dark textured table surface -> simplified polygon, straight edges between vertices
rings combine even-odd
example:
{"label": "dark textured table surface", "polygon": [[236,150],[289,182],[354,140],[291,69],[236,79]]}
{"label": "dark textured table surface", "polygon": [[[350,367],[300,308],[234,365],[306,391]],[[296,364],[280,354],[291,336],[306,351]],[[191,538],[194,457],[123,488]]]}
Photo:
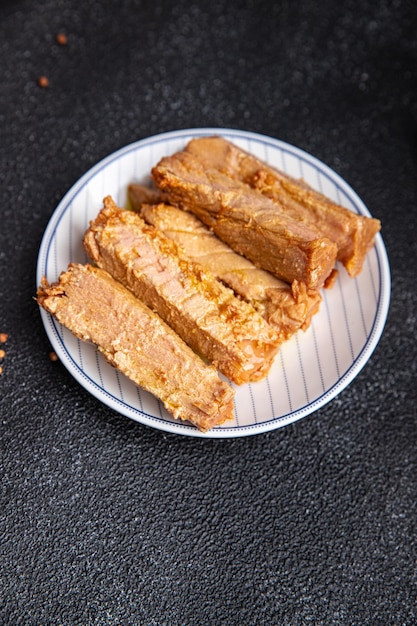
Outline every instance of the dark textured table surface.
{"label": "dark textured table surface", "polygon": [[[0,297],[0,333],[8,333],[0,380],[1,434],[1,624],[128,625],[380,624],[411,625],[417,623],[417,380],[416,376],[417,54],[417,5],[410,0],[283,1],[211,2],[14,0],[0,4]],[[346,390],[317,412],[285,428],[245,438],[222,440],[188,438],[156,431],[115,413],[86,392],[60,363],[48,359],[50,347],[34,299],[36,262],[42,234],[59,200],[78,178],[99,160],[128,143],[165,131],[206,126],[236,128],[269,135],[300,147],[328,164],[354,188],[374,216],[380,218],[392,273],[392,298],[385,330],[369,362]],[[58,32],[67,35],[66,46],[56,42]],[[40,75],[48,78],[48,87],[37,85]]]}

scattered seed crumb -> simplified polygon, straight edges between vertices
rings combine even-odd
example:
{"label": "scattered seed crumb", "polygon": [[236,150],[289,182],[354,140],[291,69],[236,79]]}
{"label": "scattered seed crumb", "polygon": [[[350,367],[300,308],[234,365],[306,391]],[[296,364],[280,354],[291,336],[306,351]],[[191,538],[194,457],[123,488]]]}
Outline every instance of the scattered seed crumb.
{"label": "scattered seed crumb", "polygon": [[6,353],[4,349],[0,349],[0,359],[4,359],[6,355]]}
{"label": "scattered seed crumb", "polygon": [[54,362],[58,361],[58,357],[56,353],[54,351],[50,351],[52,352],[49,352],[49,357],[50,361]]}
{"label": "scattered seed crumb", "polygon": [[0,333],[0,343],[3,343],[7,342],[8,338],[8,334],[6,333]]}
{"label": "scattered seed crumb", "polygon": [[45,88],[49,86],[49,81],[47,77],[45,76],[40,76],[37,81],[38,85],[43,88]]}
{"label": "scattered seed crumb", "polygon": [[58,33],[56,37],[56,40],[59,45],[66,45],[67,43],[67,36],[63,33]]}

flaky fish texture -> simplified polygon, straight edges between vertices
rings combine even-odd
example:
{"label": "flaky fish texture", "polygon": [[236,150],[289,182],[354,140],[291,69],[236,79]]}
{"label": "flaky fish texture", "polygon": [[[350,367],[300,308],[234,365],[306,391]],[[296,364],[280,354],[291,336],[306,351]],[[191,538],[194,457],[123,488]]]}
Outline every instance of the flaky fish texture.
{"label": "flaky fish texture", "polygon": [[181,248],[134,212],[117,207],[111,197],[106,197],[103,208],[92,222],[84,237],[84,247],[90,258],[128,288],[172,327],[192,349],[216,367],[226,376],[238,384],[259,380],[267,375],[280,345],[279,335],[251,305],[237,298],[232,290],[220,283],[211,272],[206,271],[199,265],[191,262]]}
{"label": "flaky fish texture", "polygon": [[[151,224],[182,247],[187,257],[201,265],[253,306],[277,331],[282,341],[287,340],[300,329],[306,330],[310,324],[312,316],[318,311],[321,300],[321,296],[318,290],[308,290],[304,284],[296,281],[291,285],[276,278],[270,273],[258,268],[249,260],[233,251],[228,245],[223,242],[193,214],[164,203],[152,205],[132,202],[134,209],[139,211],[147,223]],[[135,186],[135,198],[146,198],[147,194],[143,192]]]}
{"label": "flaky fish texture", "polygon": [[37,303],[81,340],[95,344],[108,362],[135,383],[158,398],[175,418],[188,421],[204,432],[233,418],[234,406],[234,391],[229,385],[220,379],[214,367],[206,365],[178,336],[175,332],[126,288],[101,269],[90,265],[71,264],[66,271],[62,272],[57,282],[51,284],[44,278],[37,292]]}
{"label": "flaky fish texture", "polygon": [[374,244],[375,236],[382,226],[377,219],[355,213],[333,202],[325,195],[315,190],[302,180],[296,179],[269,165],[220,136],[193,138],[184,149],[200,161],[205,167],[219,170],[259,191],[265,196],[275,201],[278,208],[295,220],[304,224],[314,232],[335,242],[337,246],[337,258],[344,266],[351,277],[357,276],[362,269],[367,252]]}
{"label": "flaky fish texture", "polygon": [[305,283],[308,288],[319,289],[333,270],[336,261],[337,245],[326,237],[319,235],[304,224],[294,219],[278,207],[276,202],[239,180],[216,168],[208,167],[188,151],[180,151],[171,156],[162,158],[152,170],[154,184],[169,198],[169,202],[192,212],[211,228],[215,234],[237,252],[248,258],[257,266],[269,271],[282,280],[291,283],[295,280]]}

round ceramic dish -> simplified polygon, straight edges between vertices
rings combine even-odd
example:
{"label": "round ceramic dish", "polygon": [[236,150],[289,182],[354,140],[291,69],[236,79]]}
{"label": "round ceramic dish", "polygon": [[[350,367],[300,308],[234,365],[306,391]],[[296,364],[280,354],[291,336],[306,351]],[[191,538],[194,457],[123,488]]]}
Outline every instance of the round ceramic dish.
{"label": "round ceramic dish", "polygon": [[[362,273],[355,279],[350,279],[342,267],[334,289],[324,291],[320,310],[305,333],[301,332],[283,345],[267,378],[261,382],[236,387],[234,420],[205,434],[188,424],[173,419],[153,396],[139,388],[105,362],[93,346],[81,342],[41,309],[42,319],[51,344],[62,362],[79,383],[98,399],[119,413],[156,429],[189,436],[220,438],[246,436],[282,427],[310,414],[331,400],[355,378],[371,356],[382,333],[388,311],[390,295],[390,276],[388,260],[382,237],[377,235],[375,247],[368,253]],[[302,150],[275,139],[257,134],[229,129],[207,128],[169,132],[133,143],[112,154],[93,167],[69,190],[52,215],[41,244],[37,267],[37,283],[45,275],[51,283],[70,262],[87,262],[82,246],[82,237],[90,222],[101,209],[103,197],[110,194],[121,207],[126,205],[128,184],[132,182],[149,182],[151,169],[161,157],[182,149],[191,138],[206,135],[221,135],[263,160],[297,178],[301,178],[336,202],[357,213],[369,216],[369,211],[349,185],[327,166]]]}

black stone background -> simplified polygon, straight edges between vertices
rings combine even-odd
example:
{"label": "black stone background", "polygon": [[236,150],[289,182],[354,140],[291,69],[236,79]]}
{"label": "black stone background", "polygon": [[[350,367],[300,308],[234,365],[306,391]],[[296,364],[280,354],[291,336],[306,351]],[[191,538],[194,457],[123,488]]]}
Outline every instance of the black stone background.
{"label": "black stone background", "polygon": [[[417,622],[416,462],[417,458],[416,381],[417,4],[407,0],[282,1],[139,1],[13,0],[0,3],[0,331],[9,334],[0,382],[1,431],[1,535],[2,595],[0,617],[1,624],[195,625],[413,624]],[[186,438],[156,431],[116,414],[87,393],[63,368],[47,358],[50,347],[35,302],[35,267],[42,234],[59,200],[78,178],[99,160],[128,143],[163,131],[204,126],[240,128],[276,137],[314,154],[346,179],[381,223],[392,271],[392,299],[385,331],[370,361],[346,390],[319,411],[288,427],[252,437],[228,440]],[[67,46],[58,46],[55,38],[60,31],[68,36]],[[40,74],[49,77],[48,89],[36,85]]]}

